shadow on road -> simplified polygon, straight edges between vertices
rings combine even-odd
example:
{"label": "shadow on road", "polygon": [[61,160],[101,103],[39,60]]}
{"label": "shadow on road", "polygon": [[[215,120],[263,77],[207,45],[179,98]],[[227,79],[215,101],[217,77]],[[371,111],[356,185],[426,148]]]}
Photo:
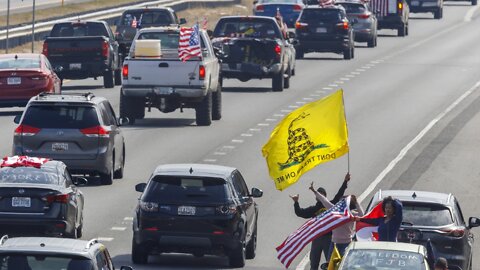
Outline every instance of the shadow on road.
{"label": "shadow on road", "polygon": [[[227,92],[248,93],[260,93],[271,92],[271,88],[251,87],[223,87],[222,90],[223,92]],[[270,79],[265,79],[268,80]]]}
{"label": "shadow on road", "polygon": [[123,265],[128,265],[134,267],[135,270],[160,269],[226,269],[230,269],[227,258],[225,257],[212,256],[206,255],[202,257],[195,257],[192,255],[187,254],[169,253],[170,254],[153,255],[149,256],[148,265],[136,265],[131,262],[131,254],[118,255],[112,258],[117,269]]}
{"label": "shadow on road", "polygon": [[339,55],[340,58],[328,57],[311,57],[307,55],[305,55],[304,58],[300,59],[297,59],[297,61],[302,60],[318,60],[335,61],[340,61],[338,60],[344,61],[343,56]]}
{"label": "shadow on road", "polygon": [[61,89],[63,91],[84,91],[91,90],[104,89],[103,85],[69,85],[67,86],[63,85]]}
{"label": "shadow on road", "polygon": [[141,130],[159,128],[170,128],[185,127],[192,126],[196,120],[191,118],[169,118],[171,119],[165,118],[147,118],[140,120],[136,120],[135,125],[128,125],[122,126],[122,130],[126,131],[137,130]]}

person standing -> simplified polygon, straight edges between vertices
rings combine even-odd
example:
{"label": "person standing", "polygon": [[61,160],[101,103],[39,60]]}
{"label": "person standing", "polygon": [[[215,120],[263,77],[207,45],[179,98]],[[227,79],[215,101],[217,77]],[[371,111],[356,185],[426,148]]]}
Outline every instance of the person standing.
{"label": "person standing", "polygon": [[[322,251],[327,262],[328,262],[327,258],[330,246],[332,234],[331,232],[313,240],[311,244],[310,257],[310,270],[318,270],[320,263],[321,257]],[[299,217],[307,219],[320,215],[322,212],[326,211],[326,207],[322,203],[317,200],[316,204],[305,208],[301,208],[299,202],[299,196],[298,194],[290,196],[294,202],[294,208],[295,214]],[[344,193],[348,185],[350,179],[350,175],[351,174],[347,173],[342,184],[334,198],[330,202],[335,205],[344,195]],[[317,191],[326,197],[327,195],[326,190],[320,186]]]}
{"label": "person standing", "polygon": [[434,265],[434,269],[437,270],[448,270],[448,264],[446,259],[442,257],[439,257],[436,261]]}
{"label": "person standing", "polygon": [[372,219],[366,218],[358,218],[355,220],[378,226],[378,240],[381,241],[397,242],[397,234],[400,228],[401,224],[403,220],[403,204],[397,199],[393,199],[390,195],[382,200],[382,209],[385,215],[384,217],[376,218]]}

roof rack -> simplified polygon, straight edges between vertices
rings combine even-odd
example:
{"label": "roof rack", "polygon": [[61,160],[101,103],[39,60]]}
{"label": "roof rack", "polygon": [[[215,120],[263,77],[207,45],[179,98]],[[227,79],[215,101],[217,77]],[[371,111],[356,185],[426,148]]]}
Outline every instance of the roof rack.
{"label": "roof rack", "polygon": [[92,239],[89,241],[88,242],[85,247],[85,249],[88,249],[95,244],[99,243],[98,240],[99,239]]}
{"label": "roof rack", "polygon": [[82,93],[78,93],[72,92],[57,94],[56,93],[42,92],[37,96],[41,98],[54,95],[61,95],[66,96],[64,95],[75,96],[80,96],[85,97],[87,101],[91,101],[95,96],[92,92]]}
{"label": "roof rack", "polygon": [[0,240],[0,245],[3,245],[4,244],[7,239],[8,241],[8,235],[5,235],[1,237]]}

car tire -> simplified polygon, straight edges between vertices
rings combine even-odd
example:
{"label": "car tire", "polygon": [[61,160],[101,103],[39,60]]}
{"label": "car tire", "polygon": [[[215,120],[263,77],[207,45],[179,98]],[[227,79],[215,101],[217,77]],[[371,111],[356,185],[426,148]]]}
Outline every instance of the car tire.
{"label": "car tire", "polygon": [[220,120],[222,116],[222,86],[219,84],[218,83],[217,91],[213,92],[212,97],[212,120]]}
{"label": "car tire", "polygon": [[250,240],[246,247],[246,259],[254,259],[256,255],[257,237],[257,224],[255,224],[255,228]]}
{"label": "car tire", "polygon": [[296,56],[295,54],[296,59],[303,59],[304,57],[304,52],[302,48],[298,47],[296,50]]}
{"label": "car tire", "polygon": [[117,69],[116,71],[115,69],[114,76],[114,82],[116,86],[117,84],[117,86],[122,84],[122,76],[121,72],[122,73],[121,69]]}
{"label": "car tire", "polygon": [[148,253],[147,249],[143,246],[142,245],[138,245],[135,243],[135,239],[133,239],[132,242],[132,247],[131,258],[133,263],[138,264],[147,264],[148,262]]}
{"label": "car tire", "polygon": [[398,28],[398,36],[401,36],[402,37],[406,35],[406,25],[404,25]]}
{"label": "car tire", "polygon": [[286,89],[290,88],[290,79],[292,75],[291,68],[292,67],[288,66],[287,71],[284,75],[284,80],[283,85],[284,83],[284,89]]}
{"label": "car tire", "polygon": [[77,232],[78,232],[76,226],[75,228],[75,224],[74,223],[74,227],[73,227],[71,232],[65,232],[64,235],[66,238],[76,239],[79,238]]}
{"label": "car tire", "polygon": [[283,69],[278,73],[273,75],[272,82],[272,91],[277,92],[282,92],[284,89],[284,74]]}
{"label": "car tire", "polygon": [[294,76],[296,75],[296,71],[295,66],[292,70],[292,71],[291,75]]}
{"label": "car tire", "polygon": [[112,167],[108,173],[101,173],[100,176],[100,181],[102,185],[112,185],[113,183],[113,173],[114,175],[113,164]]}
{"label": "car tire", "polygon": [[83,235],[83,214],[82,216],[81,221],[79,226],[78,226],[76,230],[76,234],[77,238],[81,238]]}
{"label": "car tire", "polygon": [[207,95],[205,96],[201,102],[197,105],[195,109],[196,113],[196,122],[198,126],[210,126],[212,121],[212,92],[208,91]]}
{"label": "car tire", "polygon": [[352,50],[353,49],[349,48],[345,50],[344,49],[343,56],[345,60],[349,60],[353,58],[352,51]]}
{"label": "car tire", "polygon": [[113,88],[114,86],[114,72],[110,70],[107,70],[103,75],[103,82],[104,88]]}
{"label": "car tire", "polygon": [[376,41],[377,37],[375,36],[373,36],[367,43],[367,47],[372,48],[376,47],[376,43],[377,39]]}
{"label": "car tire", "polygon": [[133,98],[124,96],[122,90],[120,90],[120,117],[125,117],[129,119],[129,124],[132,125],[136,122],[135,121],[136,116],[134,112],[135,112],[135,108],[134,106],[136,105]]}
{"label": "car tire", "polygon": [[471,3],[472,6],[476,6],[477,4],[477,0],[472,0]]}
{"label": "car tire", "polygon": [[246,256],[246,247],[245,242],[244,240],[239,243],[237,248],[233,249],[230,253],[229,258],[229,265],[234,268],[241,268],[245,266]]}
{"label": "car tire", "polygon": [[125,149],[123,152],[121,167],[117,170],[114,173],[114,179],[122,179],[124,174],[125,157]]}

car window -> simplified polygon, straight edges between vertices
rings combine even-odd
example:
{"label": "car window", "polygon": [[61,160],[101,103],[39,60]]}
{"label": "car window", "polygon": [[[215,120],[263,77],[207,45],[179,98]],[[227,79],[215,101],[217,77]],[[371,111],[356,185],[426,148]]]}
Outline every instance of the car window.
{"label": "car window", "polygon": [[110,37],[103,23],[99,23],[87,22],[89,23],[81,22],[77,23],[68,23],[56,24],[52,29],[50,36],[53,37],[70,37],[93,36],[101,36]]}
{"label": "car window", "polygon": [[320,22],[335,22],[343,19],[342,12],[338,9],[304,9],[300,21],[309,23]]}
{"label": "car window", "polygon": [[236,190],[241,196],[245,197],[249,195],[248,189],[244,180],[240,172],[236,171],[235,171],[233,175],[233,184]]}
{"label": "car window", "polygon": [[0,184],[19,183],[25,183],[48,184],[59,185],[61,182],[63,185],[63,181],[61,181],[55,170],[40,169],[32,167],[15,167],[17,168],[9,167],[4,167],[0,169]]}
{"label": "car window", "polygon": [[167,26],[171,24],[175,24],[170,15],[170,12],[166,10],[134,10],[130,11],[126,11],[123,15],[121,21],[121,25],[126,26],[130,26],[135,27],[135,20],[137,27],[148,26],[154,25],[157,26]]}
{"label": "car window", "polygon": [[226,197],[225,180],[221,178],[203,177],[175,176],[155,176],[149,183],[142,199],[146,201],[168,203],[177,203],[200,202],[224,202]]}
{"label": "car window", "polygon": [[81,257],[62,256],[35,254],[36,255],[15,254],[2,254],[0,257],[0,270],[21,270],[25,269],[32,270],[43,270],[47,269],[52,270],[69,270],[73,269],[92,270],[94,269],[94,265],[90,259]]}
{"label": "car window", "polygon": [[104,250],[104,255],[106,259],[107,264],[109,268],[107,269],[114,269],[113,263],[110,255],[107,249]]}
{"label": "car window", "polygon": [[73,184],[72,178],[70,174],[66,168],[64,171],[64,173],[65,183],[66,187],[72,186]]}
{"label": "car window", "polygon": [[36,69],[40,68],[40,60],[36,58],[20,58],[16,59],[12,58],[4,59],[6,58],[0,59],[0,69],[17,69],[29,68]]}
{"label": "car window", "polygon": [[403,221],[411,223],[415,226],[442,226],[452,224],[453,222],[452,213],[451,215],[450,209],[442,205],[434,204],[422,204],[407,202],[403,202]]}
{"label": "car window", "polygon": [[101,270],[112,270],[109,266],[109,265],[104,253],[101,251],[96,255],[97,265],[98,269]]}
{"label": "car window", "polygon": [[112,125],[116,125],[116,122],[114,116],[111,115],[111,113],[108,108],[106,102],[102,102],[101,104],[100,102],[100,110],[104,124],[108,126]]}
{"label": "car window", "polygon": [[178,50],[179,34],[178,32],[146,32],[140,34],[137,39],[144,40],[160,40],[162,49],[167,49]]}
{"label": "car window", "polygon": [[111,105],[107,100],[105,103],[105,105],[106,109],[108,114],[109,114],[109,117],[113,120],[111,121],[115,124],[113,125],[118,125],[117,118],[115,113]]}
{"label": "car window", "polygon": [[464,217],[459,204],[457,200],[455,198],[455,207],[454,205],[455,212],[454,210],[455,214],[455,215],[457,219],[458,223],[464,225],[465,223]]}
{"label": "car window", "polygon": [[55,105],[51,106],[45,105],[32,105],[34,106],[29,106],[22,121],[22,124],[40,128],[48,128],[81,129],[99,125],[97,114],[95,108],[90,106],[69,106]]}
{"label": "car window", "polygon": [[404,251],[360,249],[352,249],[345,255],[341,269],[345,270],[348,269],[365,269],[388,270],[425,270],[426,266],[422,254]]}
{"label": "car window", "polygon": [[360,4],[348,3],[339,3],[339,5],[343,6],[346,12],[349,13],[363,13],[367,10],[364,5]]}
{"label": "car window", "polygon": [[214,37],[230,37],[234,36],[251,37],[274,38],[281,38],[282,36],[277,26],[275,21],[271,20],[257,20],[247,17],[243,18],[235,19],[228,19],[220,20],[215,28],[214,33]]}

